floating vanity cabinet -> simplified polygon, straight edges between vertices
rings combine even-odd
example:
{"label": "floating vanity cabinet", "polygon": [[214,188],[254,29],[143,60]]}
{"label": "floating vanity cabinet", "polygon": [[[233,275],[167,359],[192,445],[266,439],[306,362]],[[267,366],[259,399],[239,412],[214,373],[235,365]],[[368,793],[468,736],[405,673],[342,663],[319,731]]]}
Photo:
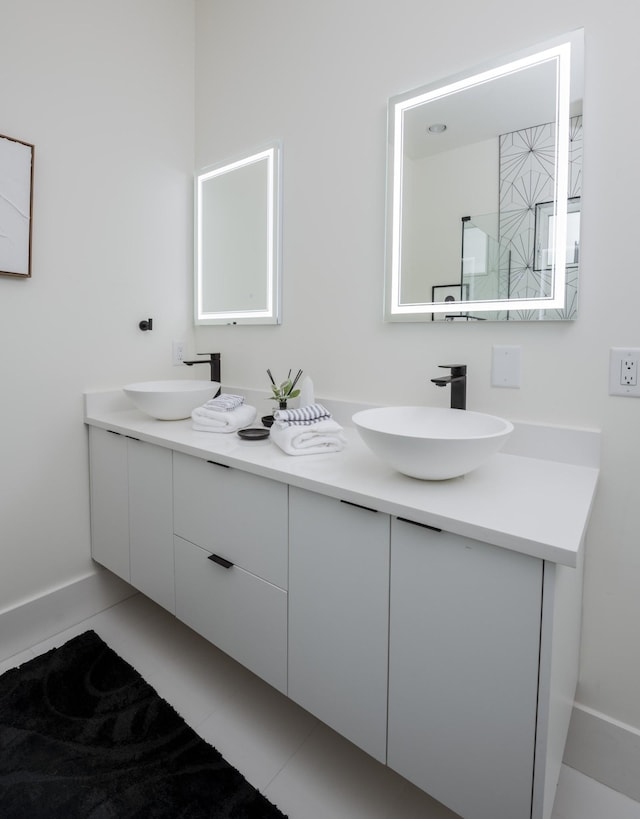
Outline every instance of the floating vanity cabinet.
{"label": "floating vanity cabinet", "polygon": [[172,489],[172,451],[123,435],[91,426],[90,432],[91,493],[91,524],[92,556],[96,561],[127,581],[155,601],[174,613]]}
{"label": "floating vanity cabinet", "polygon": [[[92,553],[96,560],[168,609],[219,648],[374,757],[466,819],[550,819],[571,716],[579,665],[584,539],[598,474],[598,433],[520,425],[516,449],[463,480],[444,482],[412,481],[382,468],[368,455],[354,430],[344,430],[350,446],[326,458],[287,458],[271,446],[247,448],[233,436],[201,435],[183,422],[159,424],[121,404],[122,396],[110,393],[87,400],[86,420],[90,427]],[[450,520],[456,535],[405,520],[413,516],[422,523]],[[339,497],[362,498],[363,507],[346,503]]]}
{"label": "floating vanity cabinet", "polygon": [[477,541],[395,519],[392,523],[391,558],[388,765],[466,819],[529,819],[531,812],[537,710],[543,575],[543,561]]}
{"label": "floating vanity cabinet", "polygon": [[200,634],[283,693],[287,692],[287,485],[202,459],[174,453],[174,501],[176,616]]}
{"label": "floating vanity cabinet", "polygon": [[289,574],[289,697],[380,761],[386,761],[386,711],[387,707],[389,556],[389,515],[347,504],[337,499],[290,487],[289,510],[290,531]]}

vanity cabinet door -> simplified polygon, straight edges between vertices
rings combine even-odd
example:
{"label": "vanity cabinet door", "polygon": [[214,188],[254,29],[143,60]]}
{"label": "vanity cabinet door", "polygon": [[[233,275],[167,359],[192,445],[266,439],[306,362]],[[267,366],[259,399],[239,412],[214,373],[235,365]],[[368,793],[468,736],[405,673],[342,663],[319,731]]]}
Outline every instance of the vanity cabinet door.
{"label": "vanity cabinet door", "polygon": [[543,561],[490,545],[394,519],[392,523],[390,618],[389,730],[388,765],[466,819],[529,819],[531,811],[542,593]]}
{"label": "vanity cabinet door", "polygon": [[150,598],[171,612],[175,612],[173,538],[172,451],[167,449],[133,439],[127,439],[129,480],[130,583]]}
{"label": "vanity cabinet door", "polygon": [[388,642],[389,515],[345,504],[336,499],[290,487],[289,626],[289,697],[381,762],[386,760],[386,729]]}
{"label": "vanity cabinet door", "polygon": [[89,427],[90,476],[91,528],[91,550],[93,559],[126,581],[130,582],[129,541],[128,460],[127,437],[95,427]]}
{"label": "vanity cabinet door", "polygon": [[91,540],[92,556],[96,561],[130,583],[149,597],[173,613],[175,609],[173,565],[172,451],[121,434],[90,427]]}
{"label": "vanity cabinet door", "polygon": [[285,695],[287,687],[287,592],[234,565],[226,567],[211,561],[209,552],[176,536],[175,541],[176,605],[177,617],[232,657]]}
{"label": "vanity cabinet door", "polygon": [[225,558],[255,575],[283,589],[287,589],[287,524],[288,488],[285,484],[198,458],[175,452],[174,457],[174,489],[175,495],[174,516],[175,534]]}

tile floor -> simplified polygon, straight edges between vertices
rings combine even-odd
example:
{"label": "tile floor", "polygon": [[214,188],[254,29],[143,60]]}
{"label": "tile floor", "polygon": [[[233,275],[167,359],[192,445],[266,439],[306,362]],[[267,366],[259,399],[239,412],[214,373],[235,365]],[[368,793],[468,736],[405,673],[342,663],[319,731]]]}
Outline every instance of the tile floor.
{"label": "tile floor", "polygon": [[[396,774],[375,761],[227,657],[142,595],[137,595],[0,663],[0,673],[92,627],[117,653],[131,663],[182,716],[291,819],[457,819],[454,814]],[[640,819],[640,804],[565,766],[563,766],[552,819]]]}

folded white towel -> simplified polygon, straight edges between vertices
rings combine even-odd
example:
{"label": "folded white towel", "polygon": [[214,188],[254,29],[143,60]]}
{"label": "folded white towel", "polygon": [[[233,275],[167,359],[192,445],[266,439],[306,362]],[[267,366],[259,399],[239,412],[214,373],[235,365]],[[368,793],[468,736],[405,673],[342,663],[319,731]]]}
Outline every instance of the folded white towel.
{"label": "folded white towel", "polygon": [[231,410],[219,410],[207,408],[206,403],[204,406],[194,409],[192,413],[192,427],[199,431],[230,433],[251,425],[255,419],[257,412],[256,408],[246,404],[241,405]]}
{"label": "folded white towel", "polygon": [[222,411],[231,411],[244,403],[244,397],[239,395],[229,394],[222,393],[218,396],[208,401],[204,404],[204,408]]}
{"label": "folded white towel", "polygon": [[330,419],[320,420],[311,425],[290,424],[285,426],[275,423],[271,428],[271,440],[275,443],[286,453],[290,455],[301,455],[334,452],[339,452],[344,448],[346,441],[342,427],[336,422]]}
{"label": "folded white towel", "polygon": [[289,410],[278,410],[274,412],[274,417],[278,426],[287,426],[292,424],[301,425],[313,425],[319,420],[332,418],[331,414],[325,407],[320,404],[313,404]]}

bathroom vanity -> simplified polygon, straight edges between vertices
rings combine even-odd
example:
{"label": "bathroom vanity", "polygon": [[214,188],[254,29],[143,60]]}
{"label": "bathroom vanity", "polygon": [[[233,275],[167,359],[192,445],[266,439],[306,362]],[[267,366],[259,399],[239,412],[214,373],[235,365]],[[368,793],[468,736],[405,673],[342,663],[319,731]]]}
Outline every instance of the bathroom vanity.
{"label": "bathroom vanity", "polygon": [[[381,762],[388,765],[466,819],[548,819],[551,813],[577,679],[584,542],[598,475],[599,433],[518,424],[507,449],[467,476],[443,482],[423,482],[400,475],[376,459],[352,429],[346,428],[348,444],[342,453],[291,458],[269,442],[242,441],[238,436],[193,431],[190,421],[159,422],[131,408],[120,392],[85,395],[85,422],[89,425],[92,553],[96,561],[122,577],[259,676]],[[346,426],[350,415],[336,404],[333,415]]]}

